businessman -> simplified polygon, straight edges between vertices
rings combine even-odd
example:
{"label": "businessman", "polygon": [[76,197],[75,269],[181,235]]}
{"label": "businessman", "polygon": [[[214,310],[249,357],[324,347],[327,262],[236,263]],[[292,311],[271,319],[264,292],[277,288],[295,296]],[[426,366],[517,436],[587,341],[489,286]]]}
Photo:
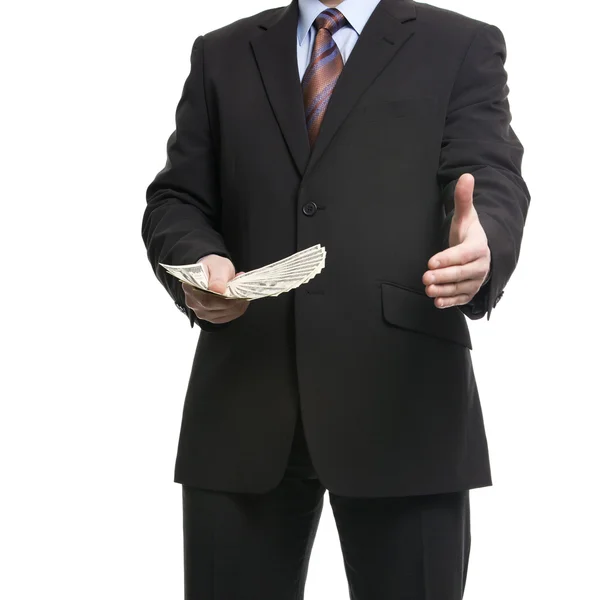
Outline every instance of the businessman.
{"label": "businessman", "polygon": [[[176,113],[176,129],[167,144],[167,163],[148,188],[142,231],[152,268],[179,308],[201,330],[184,403],[174,480],[182,485],[185,592],[186,600],[281,600],[302,598],[312,545],[327,489],[338,530],[352,600],[456,600],[463,597],[470,547],[469,490],[491,485],[487,442],[472,361],[467,319],[490,318],[517,263],[530,196],[521,174],[523,148],[510,125],[504,37],[498,27],[411,0],[293,0],[288,6],[267,10],[198,37],[193,45],[190,70]],[[323,272],[293,292],[251,302],[225,299],[182,285],[158,265],[204,262],[213,292],[223,292],[230,278],[319,243],[328,251]]]}

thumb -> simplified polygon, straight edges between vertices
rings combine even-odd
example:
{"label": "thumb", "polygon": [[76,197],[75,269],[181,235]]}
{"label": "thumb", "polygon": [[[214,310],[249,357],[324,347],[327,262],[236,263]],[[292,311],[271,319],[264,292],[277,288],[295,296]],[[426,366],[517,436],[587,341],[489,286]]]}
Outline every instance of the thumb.
{"label": "thumb", "polygon": [[456,185],[454,195],[455,210],[454,213],[454,220],[460,222],[464,221],[472,215],[473,205],[473,199],[475,179],[472,174],[463,174],[459,179]]}
{"label": "thumb", "polygon": [[235,276],[235,270],[232,263],[229,259],[216,255],[211,255],[203,264],[207,270],[208,280],[208,287],[210,291],[220,294],[224,294],[226,290],[228,282]]}

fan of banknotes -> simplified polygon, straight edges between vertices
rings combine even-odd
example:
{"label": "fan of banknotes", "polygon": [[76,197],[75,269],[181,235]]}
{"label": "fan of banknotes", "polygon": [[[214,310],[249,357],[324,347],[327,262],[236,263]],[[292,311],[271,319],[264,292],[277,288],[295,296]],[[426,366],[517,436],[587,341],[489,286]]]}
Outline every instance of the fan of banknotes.
{"label": "fan of banknotes", "polygon": [[208,290],[208,278],[204,266],[200,263],[176,266],[160,263],[169,273],[181,281],[207,292],[215,294],[226,298],[252,300],[272,296],[276,296],[296,288],[312,279],[321,272],[325,265],[326,249],[318,244],[290,256],[260,268],[246,272],[230,280],[224,294],[217,294]]}

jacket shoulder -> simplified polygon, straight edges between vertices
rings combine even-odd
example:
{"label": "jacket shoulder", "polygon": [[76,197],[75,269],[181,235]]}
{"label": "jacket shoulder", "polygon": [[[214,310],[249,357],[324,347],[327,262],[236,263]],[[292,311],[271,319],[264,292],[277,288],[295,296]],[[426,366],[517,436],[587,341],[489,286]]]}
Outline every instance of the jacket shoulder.
{"label": "jacket shoulder", "polygon": [[447,28],[453,27],[465,32],[473,31],[488,25],[488,23],[462,14],[457,12],[425,3],[415,2],[415,4],[419,21],[424,22],[432,26]]}
{"label": "jacket shoulder", "polygon": [[286,8],[285,6],[272,9],[265,10],[250,16],[239,19],[233,22],[202,35],[208,43],[230,43],[235,41],[248,39],[254,35],[258,30],[259,25],[277,17]]}
{"label": "jacket shoulder", "polygon": [[443,8],[422,2],[415,2],[418,19],[422,22],[433,28],[449,32],[455,31],[460,34],[468,36],[485,27],[494,26],[489,23]]}
{"label": "jacket shoulder", "polygon": [[480,31],[487,29],[500,31],[495,25],[449,10],[425,3],[415,2],[417,13],[417,19],[422,29],[435,40],[438,45],[447,49],[456,48],[456,49],[468,47]]}

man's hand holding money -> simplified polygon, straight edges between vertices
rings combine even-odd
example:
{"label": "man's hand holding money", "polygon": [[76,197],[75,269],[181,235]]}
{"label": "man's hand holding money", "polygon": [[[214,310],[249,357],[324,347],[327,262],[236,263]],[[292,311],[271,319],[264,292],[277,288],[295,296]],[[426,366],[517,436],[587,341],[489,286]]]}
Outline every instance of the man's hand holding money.
{"label": "man's hand holding money", "polygon": [[[243,315],[248,308],[249,304],[248,300],[229,299],[206,292],[186,283],[182,283],[186,304],[196,315],[200,319],[216,324],[226,323],[234,320]],[[230,260],[224,257],[212,254],[205,257],[199,261],[205,268],[208,274],[209,290],[218,294],[225,294],[228,282],[240,273],[236,274],[234,266]]]}

